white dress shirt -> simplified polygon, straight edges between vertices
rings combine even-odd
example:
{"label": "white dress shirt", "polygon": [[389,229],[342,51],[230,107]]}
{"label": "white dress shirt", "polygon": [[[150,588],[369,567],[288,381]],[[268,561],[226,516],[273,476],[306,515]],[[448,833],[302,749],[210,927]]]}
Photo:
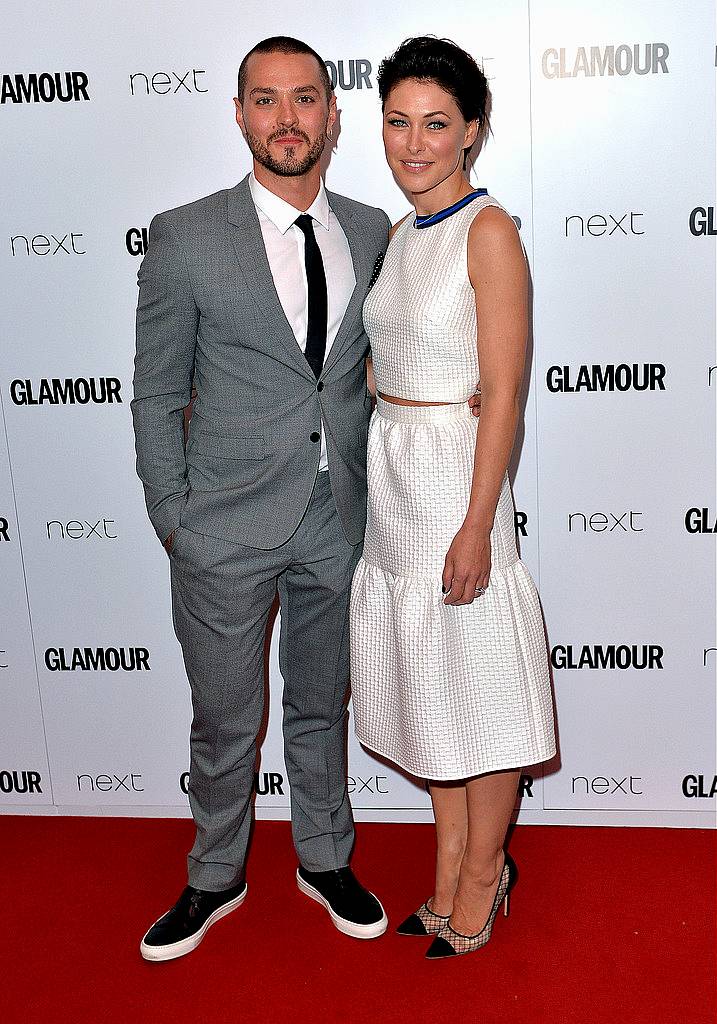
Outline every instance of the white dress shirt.
{"label": "white dress shirt", "polygon": [[[258,216],[270,268],[278,296],[287,319],[301,350],[305,352],[308,320],[308,289],[304,257],[305,236],[295,223],[297,217],[304,212],[312,216],[316,240],[322,256],[326,280],[328,305],[327,316],[326,359],[345,314],[355,283],[353,263],[345,234],[330,207],[323,181],[316,198],[307,211],[298,210],[259,183],[252,172],[249,177],[249,188]],[[319,471],[327,470],[328,465],[323,422],[322,421]]]}

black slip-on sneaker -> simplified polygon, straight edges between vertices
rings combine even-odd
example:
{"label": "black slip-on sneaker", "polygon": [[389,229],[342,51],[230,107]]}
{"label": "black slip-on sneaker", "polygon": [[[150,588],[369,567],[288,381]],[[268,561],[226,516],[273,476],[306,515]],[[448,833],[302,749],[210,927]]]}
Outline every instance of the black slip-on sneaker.
{"label": "black slip-on sneaker", "polygon": [[176,904],[152,925],[141,941],[140,950],[142,957],[151,961],[164,961],[180,957],[194,950],[201,942],[209,928],[216,922],[240,906],[246,897],[247,883],[243,882],[233,888],[219,892],[211,892],[190,887],[185,888]]}
{"label": "black slip-on sneaker", "polygon": [[388,920],[380,901],[359,883],[350,867],[313,873],[300,866],[297,871],[297,883],[300,890],[327,910],[336,928],[343,933],[356,938],[369,939],[378,937],[386,931]]}

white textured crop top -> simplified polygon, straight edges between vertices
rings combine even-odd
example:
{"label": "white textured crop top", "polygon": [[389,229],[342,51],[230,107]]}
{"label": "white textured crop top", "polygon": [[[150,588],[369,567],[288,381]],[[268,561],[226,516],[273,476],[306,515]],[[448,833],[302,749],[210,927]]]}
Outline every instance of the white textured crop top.
{"label": "white textured crop top", "polygon": [[464,402],[473,394],[479,381],[475,295],[468,276],[467,244],[470,225],[480,211],[489,206],[504,208],[488,194],[479,194],[453,212],[443,211],[423,227],[417,227],[414,215],[409,215],[397,229],[388,246],[381,271],[364,304],[363,319],[372,350],[373,368],[377,390],[395,397],[424,402]]}

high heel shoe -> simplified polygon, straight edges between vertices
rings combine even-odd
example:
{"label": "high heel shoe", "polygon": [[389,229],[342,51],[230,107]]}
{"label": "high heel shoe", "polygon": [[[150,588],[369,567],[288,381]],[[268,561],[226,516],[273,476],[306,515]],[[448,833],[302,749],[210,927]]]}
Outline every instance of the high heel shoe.
{"label": "high heel shoe", "polygon": [[434,939],[426,954],[426,958],[435,959],[465,954],[482,948],[490,939],[495,918],[502,902],[504,906],[504,915],[508,917],[509,907],[509,896],[517,877],[517,868],[510,855],[506,853],[505,860],[489,916],[482,930],[475,935],[467,936],[457,932],[450,926],[450,920],[446,922]]}
{"label": "high heel shoe", "polygon": [[432,911],[426,901],[418,910],[403,921],[396,929],[396,933],[400,935],[419,936],[437,935],[444,925],[449,921],[450,915],[439,915]]}

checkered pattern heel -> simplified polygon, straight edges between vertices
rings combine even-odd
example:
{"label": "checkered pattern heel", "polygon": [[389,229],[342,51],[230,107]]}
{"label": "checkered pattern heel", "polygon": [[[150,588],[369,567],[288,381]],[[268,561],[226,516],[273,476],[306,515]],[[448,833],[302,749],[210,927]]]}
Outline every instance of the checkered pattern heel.
{"label": "checkered pattern heel", "polygon": [[469,936],[463,935],[454,930],[448,920],[435,937],[425,957],[435,959],[465,954],[476,951],[486,945],[491,936],[494,922],[501,904],[504,904],[504,915],[508,916],[509,904],[509,893],[515,883],[517,872],[516,867],[511,857],[506,854],[504,867],[500,877],[491,910],[485,925],[479,933]]}

